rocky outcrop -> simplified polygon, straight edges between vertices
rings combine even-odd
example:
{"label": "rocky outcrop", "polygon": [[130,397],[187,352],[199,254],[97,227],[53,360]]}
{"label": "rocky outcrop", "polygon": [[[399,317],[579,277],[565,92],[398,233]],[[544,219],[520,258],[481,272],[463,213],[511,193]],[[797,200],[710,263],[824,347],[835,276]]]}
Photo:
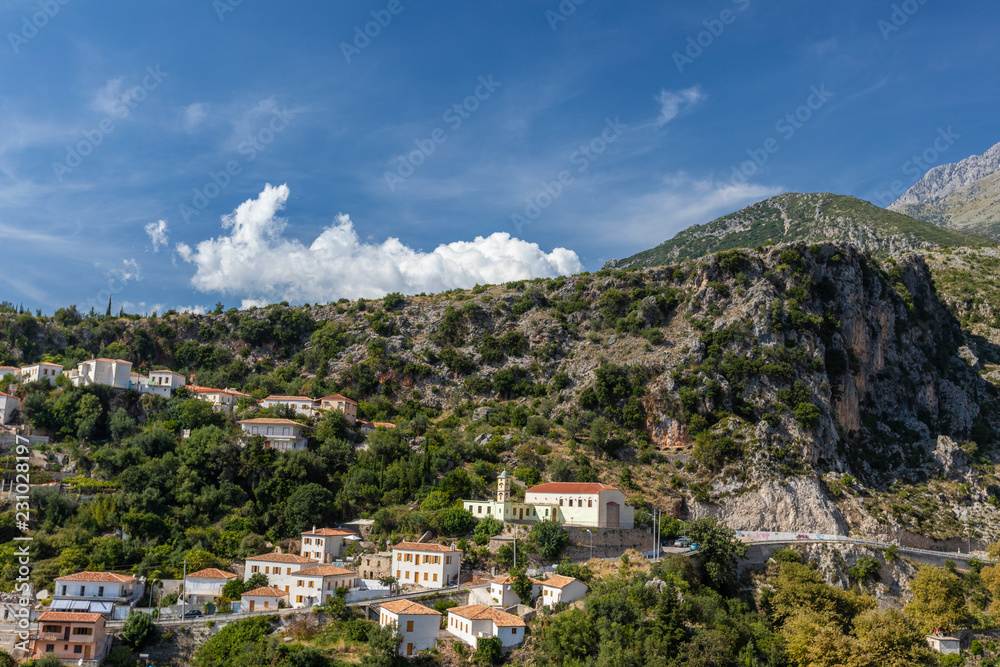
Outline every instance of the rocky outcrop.
{"label": "rocky outcrop", "polygon": [[1000,142],[981,155],[973,155],[957,163],[941,165],[933,168],[922,178],[888,208],[892,210],[902,210],[906,205],[938,203],[955,192],[975,182],[1000,172]]}

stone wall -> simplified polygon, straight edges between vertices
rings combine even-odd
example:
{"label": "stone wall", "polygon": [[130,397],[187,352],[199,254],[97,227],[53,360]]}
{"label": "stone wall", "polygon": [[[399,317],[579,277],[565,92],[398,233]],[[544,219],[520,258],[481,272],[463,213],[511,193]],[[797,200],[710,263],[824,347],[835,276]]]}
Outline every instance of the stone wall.
{"label": "stone wall", "polygon": [[[566,526],[570,536],[570,543],[563,555],[573,561],[590,559],[591,555],[597,558],[618,558],[627,551],[631,549],[641,552],[652,550],[654,545],[652,535],[648,530],[636,529],[591,528],[592,534],[586,531],[589,529]],[[594,544],[591,551],[591,536]]]}

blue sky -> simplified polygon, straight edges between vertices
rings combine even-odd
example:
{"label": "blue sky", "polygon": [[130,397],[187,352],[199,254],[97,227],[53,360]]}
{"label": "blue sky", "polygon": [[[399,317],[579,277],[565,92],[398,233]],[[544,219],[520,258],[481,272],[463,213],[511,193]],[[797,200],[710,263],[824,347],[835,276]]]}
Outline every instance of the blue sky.
{"label": "blue sky", "polygon": [[[162,1],[0,0],[0,285],[0,298],[48,313],[61,306],[106,304],[108,296],[131,312],[289,301],[323,302],[400,290],[413,293],[528,276],[598,269],[604,261],[653,246],[681,230],[781,191],[827,191],[858,196],[886,205],[929,167],[981,153],[1000,140],[997,124],[1000,7],[995,3],[845,1],[837,3],[741,0],[663,2],[382,0],[375,2],[252,3],[235,0]],[[916,166],[911,158],[928,150],[929,163]]]}

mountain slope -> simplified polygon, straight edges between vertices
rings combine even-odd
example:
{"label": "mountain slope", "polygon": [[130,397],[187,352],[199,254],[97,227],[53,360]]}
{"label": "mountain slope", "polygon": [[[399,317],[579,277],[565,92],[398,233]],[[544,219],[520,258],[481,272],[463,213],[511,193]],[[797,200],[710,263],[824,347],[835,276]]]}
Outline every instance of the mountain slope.
{"label": "mountain slope", "polygon": [[715,252],[736,248],[750,248],[769,244],[804,241],[809,243],[832,242],[850,243],[865,251],[879,254],[891,253],[935,246],[975,246],[988,243],[985,239],[943,228],[928,222],[883,209],[853,197],[822,193],[804,194],[786,193],[760,202],[705,224],[688,228],[660,245],[622,260],[612,260],[606,267],[628,268],[653,266],[683,259],[696,258]]}
{"label": "mountain slope", "polygon": [[943,165],[933,168],[918,182],[888,208],[894,211],[950,228],[996,238],[1000,237],[1000,143],[982,154],[971,156],[957,163]]}

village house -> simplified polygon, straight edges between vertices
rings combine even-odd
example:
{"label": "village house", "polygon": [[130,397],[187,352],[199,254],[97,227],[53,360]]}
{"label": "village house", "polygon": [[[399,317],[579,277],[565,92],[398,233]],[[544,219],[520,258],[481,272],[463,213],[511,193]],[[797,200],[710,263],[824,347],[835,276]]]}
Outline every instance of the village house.
{"label": "village house", "polygon": [[147,393],[147,389],[149,382],[149,378],[134,371],[130,374],[129,381],[129,386],[136,391],[143,393]]}
{"label": "village house", "polygon": [[378,580],[392,576],[392,553],[388,551],[371,554],[365,554],[359,558],[360,569],[363,579]]}
{"label": "village house", "polygon": [[208,568],[185,575],[183,598],[187,604],[198,605],[211,602],[222,596],[222,590],[226,583],[237,578],[237,574],[214,568]]}
{"label": "village house", "polygon": [[558,575],[553,575],[539,582],[544,606],[554,606],[560,603],[568,603],[583,599],[588,590],[587,584],[575,578]]}
{"label": "village house", "polygon": [[374,432],[380,428],[387,429],[396,429],[398,425],[388,422],[372,422],[360,421],[357,422],[358,430],[362,435],[367,435]]}
{"label": "village house", "polygon": [[22,382],[28,383],[40,380],[47,379],[52,383],[63,371],[63,366],[58,364],[44,362],[22,367],[20,368],[20,378]]}
{"label": "village house", "polygon": [[271,395],[261,401],[261,407],[265,408],[269,408],[277,406],[286,406],[291,408],[298,414],[309,417],[317,416],[318,412],[318,403],[311,398],[298,396],[289,396]]}
{"label": "village house", "polygon": [[400,584],[411,584],[428,588],[440,588],[458,584],[463,552],[454,548],[437,544],[402,542],[392,547],[392,562],[395,569],[394,575]]}
{"label": "village house", "polygon": [[344,588],[350,590],[359,588],[361,583],[360,579],[355,571],[332,565],[317,565],[298,570],[294,575],[295,584],[288,596],[292,607],[312,606],[326,602],[330,597],[335,597],[338,588]]}
{"label": "village house", "polygon": [[166,397],[170,397],[175,389],[185,386],[186,382],[185,376],[166,369],[163,369],[150,372],[149,377],[148,384],[145,389],[145,392]]}
{"label": "village house", "polygon": [[311,531],[301,533],[301,545],[300,554],[304,557],[313,559],[321,563],[330,563],[341,555],[345,539],[349,537],[357,537],[353,532],[326,528],[317,529],[315,525]]}
{"label": "village house", "polygon": [[105,572],[81,572],[55,578],[54,583],[53,600],[50,608],[54,611],[78,611],[98,613],[110,615],[116,606],[132,606],[141,596],[144,589],[141,581],[134,576]]}
{"label": "village house", "polygon": [[498,637],[503,647],[519,646],[525,639],[526,624],[520,617],[483,605],[470,605],[449,609],[446,630],[474,648],[477,648],[479,639],[485,637]]}
{"label": "village house", "polygon": [[65,663],[74,665],[81,661],[102,661],[109,645],[105,629],[106,621],[105,617],[98,613],[74,613],[46,611],[37,618],[38,628],[34,638],[34,646],[31,656],[35,661],[50,656],[54,656]]}
{"label": "village house", "polygon": [[243,593],[241,597],[241,611],[249,612],[273,610],[288,606],[288,593],[272,586],[264,586]]}
{"label": "village house", "polygon": [[253,574],[261,573],[267,576],[269,585],[291,594],[292,588],[297,585],[296,574],[301,570],[310,568],[320,564],[317,561],[294,554],[276,553],[269,553],[245,559],[244,581],[249,580]]}
{"label": "village house", "polygon": [[955,636],[947,635],[939,629],[936,629],[934,633],[925,637],[930,648],[944,655],[953,654],[959,654],[961,651],[961,638]]}
{"label": "village house", "polygon": [[265,439],[264,448],[282,451],[289,451],[305,449],[308,440],[302,433],[303,425],[288,419],[260,418],[238,421],[245,435],[249,436],[260,435]]}
{"label": "village house", "polygon": [[71,383],[76,387],[96,385],[103,385],[121,389],[128,389],[131,385],[132,363],[126,360],[116,359],[97,358],[79,363],[75,370],[70,370],[66,374]]}
{"label": "village house", "polygon": [[0,392],[0,424],[8,424],[14,415],[20,408],[20,404],[19,399],[15,396]]}
{"label": "village house", "polygon": [[400,600],[381,604],[379,622],[381,627],[393,627],[402,638],[399,650],[400,655],[408,657],[414,656],[421,651],[428,650],[435,648],[440,627],[440,612],[418,603],[407,600]]}
{"label": "village house", "polygon": [[358,404],[357,402],[341,395],[331,395],[318,399],[320,409],[325,410],[338,410],[343,412],[349,423],[352,427],[356,423]]}
{"label": "village house", "polygon": [[218,389],[196,386],[193,385],[188,387],[194,394],[197,399],[210,403],[215,411],[221,412],[227,414],[231,414],[237,410],[240,398],[247,399],[250,395],[231,389]]}
{"label": "village house", "polygon": [[20,369],[16,367],[8,366],[0,366],[0,378],[9,375],[13,375],[15,380],[20,379]]}
{"label": "village house", "polygon": [[552,482],[529,488],[522,503],[511,502],[511,477],[504,470],[497,480],[497,501],[483,501],[463,500],[463,507],[477,518],[492,516],[503,521],[537,522],[547,520],[555,520],[564,525],[591,527],[630,529],[634,527],[634,507],[626,505],[624,493],[617,488],[599,483],[574,483]]}
{"label": "village house", "polygon": [[[513,591],[513,579],[509,574],[505,574],[492,579],[490,583],[490,595],[493,601],[493,604],[504,608],[513,606],[521,603],[519,596]],[[532,586],[532,599],[537,598],[541,592],[541,581],[531,578]]]}

